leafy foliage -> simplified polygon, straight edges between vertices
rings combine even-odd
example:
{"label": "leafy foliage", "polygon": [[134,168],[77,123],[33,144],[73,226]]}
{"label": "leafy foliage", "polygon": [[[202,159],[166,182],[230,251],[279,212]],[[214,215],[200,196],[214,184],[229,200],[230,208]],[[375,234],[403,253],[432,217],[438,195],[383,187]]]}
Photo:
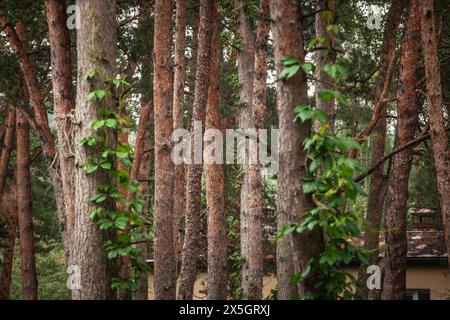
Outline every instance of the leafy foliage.
{"label": "leafy foliage", "polygon": [[[144,205],[143,201],[137,199],[136,195],[139,191],[139,182],[131,178],[129,172],[118,168],[117,164],[118,158],[126,166],[130,168],[133,166],[132,161],[134,156],[132,147],[126,142],[111,143],[111,137],[115,137],[120,133],[126,135],[131,119],[122,113],[127,91],[128,83],[119,77],[104,80],[98,70],[93,70],[86,75],[89,81],[99,80],[106,84],[106,88],[98,89],[92,92],[87,96],[86,100],[96,100],[103,105],[98,114],[98,118],[89,125],[96,133],[81,140],[81,147],[96,150],[99,156],[89,158],[82,166],[88,175],[101,171],[107,175],[109,183],[99,185],[97,194],[92,196],[91,201],[98,207],[92,211],[90,216],[92,220],[96,221],[100,229],[104,231],[112,231],[118,235],[114,240],[109,240],[104,243],[104,247],[107,253],[108,259],[116,259],[122,257],[129,256],[133,270],[145,271],[146,267],[140,261],[141,249],[137,248],[134,244],[152,239],[152,233],[142,231],[149,222],[143,213]],[[112,288],[131,289],[137,289],[133,278],[128,279],[114,278]],[[118,112],[108,109],[106,101],[112,97],[118,97]],[[126,210],[117,208],[120,202]]]}

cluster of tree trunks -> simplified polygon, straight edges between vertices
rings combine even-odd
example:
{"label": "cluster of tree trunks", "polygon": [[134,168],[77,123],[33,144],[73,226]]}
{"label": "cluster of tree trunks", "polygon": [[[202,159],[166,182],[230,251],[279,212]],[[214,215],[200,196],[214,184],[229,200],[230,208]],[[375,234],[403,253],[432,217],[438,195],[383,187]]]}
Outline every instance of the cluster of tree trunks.
{"label": "cluster of tree trunks", "polygon": [[[6,244],[0,281],[0,299],[8,299],[17,227],[20,241],[23,299],[37,299],[37,283],[31,199],[30,154],[30,129],[34,130],[41,143],[46,165],[52,182],[68,265],[77,266],[81,273],[81,289],[72,290],[72,299],[117,299],[117,292],[111,288],[112,278],[118,274],[117,265],[106,257],[102,244],[116,235],[101,231],[89,215],[95,207],[90,200],[108,177],[99,172],[87,175],[81,166],[98,151],[77,147],[82,139],[94,133],[89,124],[98,117],[99,102],[85,100],[89,93],[105,85],[99,81],[87,81],[86,74],[96,67],[105,78],[115,77],[117,68],[117,36],[116,1],[76,1],[83,17],[77,35],[77,61],[78,71],[76,103],[73,84],[71,44],[64,1],[45,0],[51,58],[54,109],[56,117],[56,136],[51,132],[42,87],[27,48],[25,26],[19,21],[13,26],[0,8],[0,25],[18,59],[25,85],[24,94],[32,108],[9,106],[0,161],[0,196],[9,203]],[[210,129],[222,132],[219,86],[219,73],[221,57],[218,3],[214,0],[200,0],[193,8],[191,49],[192,59],[190,67],[186,67],[186,35],[188,12],[187,0],[176,1],[175,59],[172,58],[173,7],[171,1],[156,0],[154,6],[154,61],[148,56],[142,59],[141,64],[153,64],[153,102],[143,94],[136,140],[134,165],[130,175],[140,182],[141,197],[146,201],[145,213],[149,211],[150,172],[153,164],[155,173],[154,216],[154,286],[156,299],[193,299],[194,284],[197,277],[201,215],[202,174],[205,174],[207,214],[208,272],[208,299],[226,299],[228,295],[227,280],[227,226],[225,213],[224,174],[222,163],[174,165],[171,158],[173,129],[185,128],[185,91],[187,72],[196,79],[188,90],[193,93],[191,131],[201,122],[201,130]],[[386,204],[384,219],[386,246],[384,264],[382,299],[404,299],[406,294],[407,216],[408,184],[413,156],[412,146],[418,129],[418,70],[422,51],[424,56],[428,118],[447,244],[450,250],[450,154],[444,114],[438,48],[441,33],[436,27],[433,0],[409,1],[401,49],[397,89],[397,125],[396,150],[391,161],[392,173],[388,181],[379,160],[385,156],[388,96],[396,59],[396,39],[405,5],[403,0],[394,0],[387,15],[371,118],[368,125],[357,137],[360,141],[372,134],[371,162],[377,166],[372,172],[363,244],[369,255],[369,264],[379,264],[379,239],[385,196]],[[240,129],[261,129],[264,123],[266,98],[269,30],[272,21],[276,71],[281,73],[283,57],[291,56],[303,63],[305,59],[303,6],[291,0],[261,0],[256,30],[246,9],[245,1],[235,0],[241,47],[238,51],[238,76],[241,84],[238,123]],[[303,194],[302,178],[306,172],[306,154],[302,146],[313,124],[295,122],[294,107],[308,103],[308,85],[305,73],[300,70],[293,78],[277,81],[277,107],[279,122],[279,164],[277,198],[277,230],[287,224],[301,222],[303,213],[313,206],[310,197]],[[240,213],[241,251],[244,258],[241,273],[242,299],[261,299],[263,283],[262,188],[261,167],[246,157],[243,166]],[[312,231],[288,236],[277,242],[278,299],[286,299],[309,292],[317,292],[317,276],[313,273],[295,287],[290,280],[324,249],[323,231],[317,228]],[[323,71],[324,66],[335,61],[335,36],[326,29],[331,21],[319,13],[325,9],[335,16],[336,0],[317,1],[316,35],[328,39],[331,49],[317,52],[318,80],[316,90],[335,87],[334,80]],[[5,190],[14,137],[17,149],[15,183],[6,195]],[[336,102],[317,99],[317,105],[330,115],[330,131],[334,133]],[[138,273],[136,299],[147,300],[148,280],[146,273]],[[196,141],[192,139],[192,159],[203,158],[194,151],[199,143],[207,149],[218,141]],[[128,260],[121,262],[123,276],[130,277]],[[147,262],[147,243],[137,244],[143,251],[142,262]],[[365,289],[365,266],[361,266],[359,277]],[[130,291],[122,291],[118,298],[131,299]],[[107,107],[113,110],[116,102],[109,98]],[[374,292],[370,297],[379,298],[381,292]],[[117,137],[127,142],[129,136]],[[178,289],[176,281],[178,273],[180,281]]]}

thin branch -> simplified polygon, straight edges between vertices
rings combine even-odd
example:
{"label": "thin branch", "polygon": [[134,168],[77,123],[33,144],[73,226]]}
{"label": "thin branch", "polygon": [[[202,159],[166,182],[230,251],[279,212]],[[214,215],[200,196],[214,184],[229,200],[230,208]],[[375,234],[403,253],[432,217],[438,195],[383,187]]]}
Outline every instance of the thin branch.
{"label": "thin branch", "polygon": [[[369,170],[365,173],[359,176],[355,179],[355,182],[360,182],[369,176],[378,168],[393,157],[399,153],[416,146],[421,143],[431,138],[431,133],[427,133],[422,135],[418,138],[407,143],[397,148],[373,164]],[[450,131],[450,128],[447,128],[447,131]]]}

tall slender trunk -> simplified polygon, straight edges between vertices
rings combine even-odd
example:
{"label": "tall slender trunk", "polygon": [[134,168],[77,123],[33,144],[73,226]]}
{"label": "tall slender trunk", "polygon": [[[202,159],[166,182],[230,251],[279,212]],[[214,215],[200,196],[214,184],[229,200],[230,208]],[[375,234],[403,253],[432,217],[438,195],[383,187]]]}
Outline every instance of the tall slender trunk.
{"label": "tall slender trunk", "polygon": [[[216,163],[212,164],[205,164],[206,196],[206,200],[208,211],[207,235],[208,249],[208,277],[207,286],[208,300],[226,300],[228,295],[227,286],[227,239],[226,220],[224,202],[224,174],[222,163]],[[208,98],[208,103],[206,109],[206,121],[205,130],[211,129],[221,133],[221,122],[219,88],[218,77],[220,53],[219,49],[218,26],[218,11],[216,6],[213,13],[214,29],[211,42],[211,53],[210,82]],[[214,149],[214,153],[223,151]],[[210,141],[216,145],[217,147],[217,141]],[[204,148],[208,147],[207,141]]]}
{"label": "tall slender trunk", "polygon": [[[289,80],[278,81],[277,90],[278,97],[277,105],[279,120],[279,153],[277,225],[278,230],[289,223],[302,221],[302,213],[308,210],[311,206],[311,199],[303,193],[302,177],[306,174],[306,154],[302,146],[305,139],[309,134],[311,125],[307,123],[301,124],[295,122],[294,109],[296,105],[308,103],[306,75],[301,71]],[[296,288],[291,283],[292,276],[305,268],[312,257],[320,253],[323,249],[323,234],[319,228],[313,231],[285,237],[277,242],[277,259],[278,299],[284,300],[289,299],[295,294],[302,295],[305,291],[316,292],[315,286],[318,282],[314,274],[311,275]],[[273,33],[275,44],[276,73],[280,74],[282,67],[282,59],[289,55],[297,59],[302,63],[305,57],[303,37],[304,33],[300,9],[300,4],[287,0],[276,0],[271,2],[271,15],[273,23]]]}
{"label": "tall slender trunk", "polygon": [[171,49],[172,41],[172,5],[170,1],[156,0],[155,5],[155,17],[154,50],[155,55],[154,70],[154,103],[155,137],[155,202],[154,225],[154,259],[155,263],[154,278],[155,300],[166,300],[175,299],[176,293],[176,275],[175,254],[173,240],[173,189],[174,185],[173,166],[171,158],[171,135],[173,124],[172,114],[173,96],[171,69],[172,65]]}
{"label": "tall slender trunk", "polygon": [[[201,181],[203,168],[202,164],[194,164],[187,165],[186,183],[185,234],[182,256],[182,263],[180,275],[180,283],[178,295],[178,299],[183,300],[191,300],[193,295],[193,289],[197,274],[198,245],[199,235],[198,233],[200,222]],[[200,0],[200,21],[198,37],[198,51],[196,75],[194,102],[191,128],[194,129],[194,122],[201,122],[203,131],[209,86],[210,72],[211,48],[211,41],[214,23],[213,18],[213,12],[216,0]],[[194,139],[192,139],[193,145],[192,151],[195,153]]]}
{"label": "tall slender trunk", "polygon": [[38,287],[35,258],[34,237],[34,231],[32,218],[31,195],[32,197],[31,185],[30,162],[30,157],[29,153],[30,147],[30,138],[29,125],[26,119],[21,116],[19,111],[16,124],[17,132],[17,174],[16,172],[17,190],[18,219],[20,242],[21,261],[22,287],[23,299],[28,300],[36,300]]}
{"label": "tall slender trunk", "polygon": [[[260,167],[260,163],[248,163],[246,174],[244,178],[245,187],[242,189],[248,193],[240,198],[246,203],[241,204],[241,208],[245,208],[245,216],[242,216],[241,227],[241,240],[242,252],[245,259],[242,271],[242,277],[243,299],[256,300],[262,298],[263,274],[262,202],[262,180]],[[250,82],[251,88],[247,88],[251,91],[251,104],[245,112],[251,112],[248,127],[252,129],[256,129],[256,133],[262,128],[265,115],[266,89],[267,71],[268,40],[270,25],[270,10],[269,1],[264,0],[260,2],[259,17],[256,33],[256,41],[254,45],[253,70],[253,82]],[[257,150],[253,150],[259,154]]]}
{"label": "tall slender trunk", "polygon": [[[433,1],[427,0],[421,2],[422,8],[421,16],[422,18],[422,36],[425,58],[425,67],[427,94],[427,103],[428,113],[432,138],[432,143],[435,162],[439,194],[447,245],[447,252],[450,252],[450,155],[448,143],[448,137],[445,126],[440,68],[439,54],[438,49],[439,42],[435,22],[435,17]],[[448,260],[450,263],[450,255],[448,255]]]}
{"label": "tall slender trunk", "polygon": [[[407,240],[406,229],[407,215],[408,183],[413,157],[412,149],[408,149],[394,157],[391,170],[394,174],[390,176],[388,191],[387,209],[385,215],[385,236],[386,240],[384,285],[382,293],[382,300],[404,299],[406,294],[406,274]],[[402,44],[402,52],[400,60],[400,70],[397,93],[397,123],[398,145],[402,145],[414,139],[417,128],[417,122],[418,112],[416,103],[417,69],[419,62],[420,38],[420,1],[412,0],[409,5],[407,22]]]}
{"label": "tall slender trunk", "polygon": [[[133,164],[132,179],[135,179],[139,181],[140,191],[140,196],[145,203],[144,208],[144,214],[148,216],[150,205],[149,191],[150,183],[151,165],[154,159],[154,154],[153,149],[154,143],[150,132],[153,119],[153,103],[143,103],[140,113],[140,120],[136,138],[135,155],[135,159]],[[148,274],[145,272],[138,272],[137,277],[137,288],[135,296],[136,300],[148,300]],[[148,244],[146,242],[138,245],[138,247],[142,250],[141,259],[141,263],[145,264],[148,254]],[[144,227],[144,231],[147,231]]]}
{"label": "tall slender trunk", "polygon": [[67,19],[67,15],[65,2],[60,0],[45,0],[51,55],[54,107],[56,118],[56,132],[58,140],[58,148],[62,187],[64,200],[67,228],[67,233],[68,249],[69,255],[71,250],[71,236],[73,228],[74,216],[74,200],[75,196],[74,189],[74,149],[73,140],[74,136],[73,121],[73,113],[75,106],[75,101],[74,90],[72,82],[72,65],[71,42],[69,32],[66,25]]}
{"label": "tall slender trunk", "polygon": [[14,140],[14,135],[16,124],[16,110],[11,110],[8,116],[7,122],[6,127],[7,125],[5,136],[3,147],[0,160],[0,198],[5,188],[7,176],[8,176],[8,170],[11,153],[13,148]]}
{"label": "tall slender trunk", "polygon": [[[334,49],[336,40],[335,34],[327,31],[328,25],[333,24],[335,19],[336,7],[336,0],[317,0],[317,6],[316,10],[321,11],[316,16],[315,25],[316,37],[326,39],[328,42],[330,48],[326,50],[319,50],[315,55],[317,69],[316,94],[323,89],[329,89],[335,87],[335,80],[324,71],[325,64],[334,64],[336,59],[336,52]],[[330,127],[329,132],[334,133],[335,126],[336,108],[335,99],[328,101],[316,97],[316,106],[328,114],[329,118],[328,123]],[[324,16],[322,10],[326,9],[332,14]]]}
{"label": "tall slender trunk", "polygon": [[[103,247],[104,241],[109,239],[110,235],[101,231],[96,222],[90,218],[90,214],[96,207],[91,201],[91,197],[97,193],[99,185],[108,183],[108,179],[105,173],[99,171],[88,175],[81,165],[87,162],[89,158],[98,156],[101,150],[89,150],[83,147],[77,147],[75,155],[75,201],[72,263],[80,268],[81,276],[81,290],[72,290],[72,298],[76,300],[90,299],[94,300],[115,299],[115,294],[111,287],[113,262],[107,260],[106,252]],[[116,73],[117,36],[116,31],[116,1],[112,0],[78,0],[77,4],[83,17],[77,34],[78,72],[77,101],[75,112],[78,125],[75,135],[75,145],[79,145],[82,139],[95,134],[89,125],[97,119],[100,106],[98,101],[85,99],[90,92],[97,89],[104,88],[104,84],[87,80],[86,75],[96,67],[105,79],[114,77]],[[107,106],[110,110],[114,110],[113,101],[109,101]]]}
{"label": "tall slender trunk", "polygon": [[[240,222],[241,244],[241,253],[243,257],[241,280],[242,294],[242,299],[255,299],[262,294],[262,280],[260,278],[262,263],[262,254],[259,249],[252,246],[252,238],[261,234],[258,226],[261,222],[258,218],[258,214],[256,205],[253,206],[251,212],[249,206],[249,199],[251,192],[254,197],[257,185],[250,185],[250,153],[248,155],[251,139],[256,140],[252,137],[246,138],[246,152],[243,161],[243,177],[241,186],[240,205]],[[238,114],[238,122],[239,128],[244,135],[245,130],[254,128],[252,113],[252,108],[255,59],[255,36],[251,22],[245,7],[245,1],[239,0],[235,2],[238,18],[238,29],[242,44],[238,54],[238,77],[241,85],[240,90],[240,98]]]}
{"label": "tall slender trunk", "polygon": [[[371,176],[370,181],[367,211],[364,228],[364,248],[368,255],[368,265],[376,265],[379,261],[379,238],[383,207],[385,196],[385,191],[386,180],[384,174],[384,166],[380,166]],[[391,61],[395,55],[397,33],[402,14],[404,10],[404,0],[396,0],[392,4],[387,16],[382,47],[382,53],[379,66],[379,76],[377,82],[375,96],[375,100],[382,99],[381,95],[383,94],[385,79],[388,75],[389,66]],[[386,120],[387,111],[385,106],[373,134],[371,148],[371,160],[373,164],[385,155],[385,147],[387,119]],[[368,276],[366,272],[367,265],[361,265],[359,276],[359,280],[361,285],[363,297],[367,297],[367,290],[366,281]]]}
{"label": "tall slender trunk", "polygon": [[[175,64],[174,87],[173,110],[173,130],[184,128],[184,101],[185,79],[186,70],[185,65],[185,48],[187,16],[187,5],[186,0],[176,1],[176,26],[175,49]],[[174,194],[177,195],[174,199],[174,243],[177,268],[181,262],[181,254],[182,244],[180,234],[180,229],[181,221],[184,217],[185,195],[185,166],[183,164],[175,166],[174,174]]]}
{"label": "tall slender trunk", "polygon": [[14,253],[17,234],[18,218],[17,195],[15,186],[11,186],[7,193],[3,194],[1,205],[3,210],[8,218],[6,231],[7,237],[4,243],[3,260],[3,267],[0,276],[0,300],[10,300],[10,292],[12,276]]}
{"label": "tall slender trunk", "polygon": [[1,207],[6,213],[8,220],[6,231],[7,238],[4,244],[3,259],[3,268],[0,275],[0,300],[10,300],[10,295],[11,279],[14,253],[17,229],[18,218],[17,215],[17,194],[15,188],[12,188],[4,194],[9,165],[10,158],[14,143],[14,136],[16,125],[16,110],[10,110],[7,119],[5,136],[0,161],[0,199],[2,199]]}

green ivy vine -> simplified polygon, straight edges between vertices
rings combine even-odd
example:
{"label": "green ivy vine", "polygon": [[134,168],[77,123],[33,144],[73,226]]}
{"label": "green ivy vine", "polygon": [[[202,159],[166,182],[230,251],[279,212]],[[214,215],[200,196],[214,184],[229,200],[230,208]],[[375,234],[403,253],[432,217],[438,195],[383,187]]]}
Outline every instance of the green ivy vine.
{"label": "green ivy vine", "polygon": [[[347,202],[356,200],[359,195],[367,196],[365,192],[361,186],[352,179],[363,169],[359,163],[348,156],[350,150],[362,148],[359,144],[352,139],[328,134],[328,116],[325,112],[310,105],[300,105],[295,108],[296,120],[303,123],[312,121],[320,125],[318,129],[313,129],[310,135],[303,143],[304,149],[307,153],[307,173],[303,178],[303,192],[312,198],[315,207],[303,213],[303,221],[297,224],[285,225],[280,232],[278,239],[294,232],[301,233],[320,228],[325,236],[324,250],[310,261],[302,271],[294,276],[293,283],[298,283],[313,273],[318,277],[315,293],[307,292],[299,299],[356,299],[357,280],[349,273],[344,271],[344,266],[349,264],[355,259],[367,264],[367,259],[361,248],[354,245],[354,239],[360,236],[360,232],[357,215],[348,209]],[[284,58],[283,63],[284,67],[280,75],[280,79],[289,79],[301,70],[313,77],[316,71],[316,66],[311,62],[301,63],[295,58],[289,56]],[[335,88],[320,90],[317,94],[318,98],[327,101],[336,100],[339,105],[349,105],[347,97]],[[339,64],[328,64],[324,66],[324,71],[331,77],[338,80],[347,78],[347,70]],[[325,38],[318,38],[310,42],[309,48],[319,45],[330,47]],[[327,30],[336,34],[339,29],[337,25],[330,25]]]}
{"label": "green ivy vine", "polygon": [[[138,199],[139,182],[131,178],[129,171],[119,169],[117,163],[120,158],[124,165],[132,170],[134,154],[131,144],[116,141],[118,134],[127,134],[131,124],[131,119],[123,112],[126,104],[127,95],[130,84],[119,76],[112,78],[104,78],[97,68],[87,73],[86,80],[96,84],[100,83],[104,84],[104,88],[94,90],[85,98],[89,101],[95,100],[100,104],[97,119],[90,124],[94,134],[81,140],[80,145],[85,148],[97,151],[94,157],[89,158],[82,168],[88,174],[93,174],[100,171],[107,175],[107,183],[99,185],[96,194],[90,198],[96,207],[90,214],[90,218],[97,223],[101,230],[115,233],[114,240],[108,240],[103,244],[106,251],[108,259],[112,260],[128,256],[130,257],[132,272],[144,272],[148,269],[140,260],[141,250],[135,244],[152,240],[152,233],[143,231],[145,226],[151,223],[143,214],[144,202]],[[129,279],[117,278],[112,279],[112,288],[136,290],[136,285],[133,275]],[[116,110],[112,110],[108,105],[110,98],[117,102]],[[120,209],[117,204],[123,204],[119,207],[127,209]]]}

